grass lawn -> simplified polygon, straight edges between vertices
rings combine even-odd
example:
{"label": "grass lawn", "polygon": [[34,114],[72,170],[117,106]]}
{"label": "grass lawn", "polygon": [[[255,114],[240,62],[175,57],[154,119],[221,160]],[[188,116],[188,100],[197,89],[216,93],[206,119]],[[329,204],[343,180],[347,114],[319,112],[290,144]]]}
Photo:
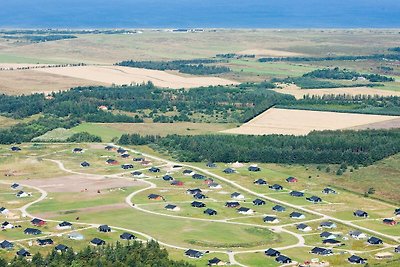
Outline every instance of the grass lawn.
{"label": "grass lawn", "polygon": [[276,262],[274,257],[268,257],[262,252],[257,252],[253,253],[244,253],[236,254],[235,257],[236,261],[247,266],[260,266],[271,267],[280,266],[280,264]]}
{"label": "grass lawn", "polygon": [[118,138],[125,132],[121,131],[120,131],[110,127],[101,124],[93,123],[83,123],[71,129],[73,133],[83,132],[87,132],[91,134],[96,135],[101,137],[103,142],[111,142],[111,140],[117,137]]}

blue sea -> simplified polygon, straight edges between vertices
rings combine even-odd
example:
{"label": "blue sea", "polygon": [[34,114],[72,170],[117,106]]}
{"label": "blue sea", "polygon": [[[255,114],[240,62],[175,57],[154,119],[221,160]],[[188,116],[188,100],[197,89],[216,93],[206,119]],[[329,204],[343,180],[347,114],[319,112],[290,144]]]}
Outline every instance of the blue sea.
{"label": "blue sea", "polygon": [[400,28],[400,0],[197,0],[58,0],[0,0],[0,28],[191,28],[195,27],[214,28]]}

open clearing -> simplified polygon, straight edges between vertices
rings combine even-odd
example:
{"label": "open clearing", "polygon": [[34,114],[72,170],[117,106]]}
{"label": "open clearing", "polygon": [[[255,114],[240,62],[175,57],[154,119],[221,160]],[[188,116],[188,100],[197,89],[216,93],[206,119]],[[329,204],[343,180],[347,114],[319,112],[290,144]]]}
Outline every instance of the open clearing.
{"label": "open clearing", "polygon": [[344,129],[368,124],[389,121],[397,118],[392,116],[372,115],[344,113],[314,111],[300,110],[291,110],[272,108],[239,127],[223,131],[224,133],[257,135],[272,134],[283,134],[304,135],[314,130],[331,130]]}
{"label": "open clearing", "polygon": [[214,85],[222,85],[237,84],[236,82],[216,77],[184,77],[163,71],[117,66],[79,66],[77,67],[65,67],[57,68],[37,69],[36,71],[41,72],[65,76],[109,84],[125,85],[128,84],[136,84],[151,81],[157,86],[171,88],[189,88]]}
{"label": "open clearing", "polygon": [[86,176],[78,175],[69,175],[55,178],[47,179],[38,179],[26,180],[23,184],[35,186],[44,189],[49,192],[80,192],[86,189],[90,192],[96,193],[98,189],[99,190],[131,186],[139,186],[143,183],[132,180],[121,179],[115,178],[101,178],[95,175],[84,175]]}
{"label": "open clearing", "polygon": [[310,89],[302,89],[294,85],[288,85],[290,86],[285,86],[281,89],[272,89],[275,91],[281,93],[293,95],[297,99],[301,99],[304,97],[302,96],[311,95],[321,96],[326,95],[343,95],[343,94],[355,96],[356,95],[368,95],[391,96],[400,96],[400,91],[391,91],[382,89],[367,87],[354,87],[332,88]]}

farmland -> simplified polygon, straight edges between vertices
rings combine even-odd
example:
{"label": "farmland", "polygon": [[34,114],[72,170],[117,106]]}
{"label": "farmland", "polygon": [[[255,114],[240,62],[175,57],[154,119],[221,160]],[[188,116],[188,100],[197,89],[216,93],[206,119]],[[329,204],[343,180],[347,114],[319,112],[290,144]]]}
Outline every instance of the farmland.
{"label": "farmland", "polygon": [[303,135],[315,130],[330,130],[343,129],[376,123],[390,121],[397,118],[392,116],[369,115],[337,113],[331,112],[308,111],[302,110],[289,110],[272,108],[237,128],[222,131],[225,133],[238,134],[254,134],[258,135],[271,134],[282,134]]}

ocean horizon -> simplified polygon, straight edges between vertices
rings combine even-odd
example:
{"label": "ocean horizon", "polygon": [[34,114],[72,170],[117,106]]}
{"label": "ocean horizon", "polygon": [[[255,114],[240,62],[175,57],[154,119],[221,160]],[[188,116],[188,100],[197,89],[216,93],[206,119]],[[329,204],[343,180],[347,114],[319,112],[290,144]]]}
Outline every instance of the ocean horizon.
{"label": "ocean horizon", "polygon": [[112,1],[100,0],[38,0],[34,1],[18,0],[0,2],[0,28],[400,28],[400,1],[390,0],[339,0],[333,1],[309,0],[305,1],[285,0],[251,0],[247,1],[231,0],[204,0],[200,1],[186,0],[163,1],[157,0],[116,0]]}

